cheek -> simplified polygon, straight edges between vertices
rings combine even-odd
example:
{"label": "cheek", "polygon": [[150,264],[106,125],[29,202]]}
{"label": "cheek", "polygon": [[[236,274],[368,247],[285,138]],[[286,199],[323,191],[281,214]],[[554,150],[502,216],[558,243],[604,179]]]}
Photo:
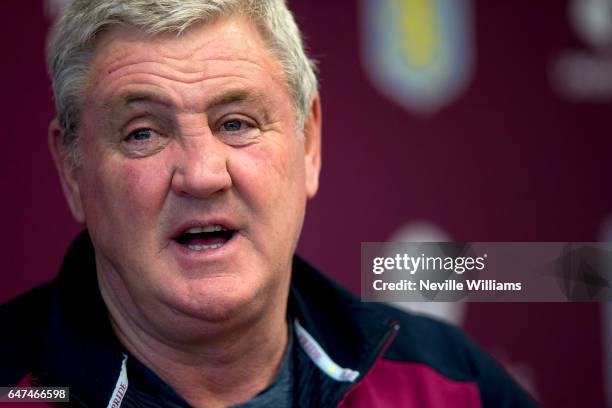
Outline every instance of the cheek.
{"label": "cheek", "polygon": [[116,182],[116,188],[119,189],[119,194],[127,200],[125,202],[130,204],[130,208],[134,209],[132,216],[137,217],[140,215],[150,215],[157,214],[161,208],[168,184],[162,167],[148,163],[139,163],[133,161],[118,167],[120,174]]}
{"label": "cheek", "polygon": [[140,225],[149,222],[156,222],[155,217],[161,210],[169,181],[165,175],[164,167],[154,160],[129,160],[111,157],[100,159],[97,166],[92,166],[85,189],[84,202],[88,226],[92,228],[108,228],[129,230],[133,229],[140,229]]}
{"label": "cheek", "polygon": [[277,143],[260,143],[234,152],[228,163],[228,170],[232,176],[233,182],[239,192],[246,197],[248,203],[262,207],[273,207],[277,211],[291,203],[296,199],[301,200],[304,194],[304,169],[303,148],[297,139],[294,143],[281,144]]}

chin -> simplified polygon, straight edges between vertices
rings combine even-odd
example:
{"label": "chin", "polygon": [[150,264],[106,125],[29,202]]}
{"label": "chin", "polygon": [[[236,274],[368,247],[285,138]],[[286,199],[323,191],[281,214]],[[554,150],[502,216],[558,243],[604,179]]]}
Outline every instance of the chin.
{"label": "chin", "polygon": [[183,290],[175,291],[169,294],[168,302],[177,315],[208,323],[221,323],[242,320],[252,315],[256,315],[258,310],[263,307],[263,300],[268,296],[261,296],[260,289],[251,284],[244,279],[237,279],[233,277],[220,277],[213,279],[207,279],[203,282],[188,282],[188,287]]}

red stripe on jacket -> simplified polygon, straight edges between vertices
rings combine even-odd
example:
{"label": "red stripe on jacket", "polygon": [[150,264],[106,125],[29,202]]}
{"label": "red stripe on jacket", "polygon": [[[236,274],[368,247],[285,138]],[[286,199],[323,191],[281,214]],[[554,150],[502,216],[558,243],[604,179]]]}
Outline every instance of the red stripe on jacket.
{"label": "red stripe on jacket", "polygon": [[482,408],[479,390],[475,383],[450,380],[427,365],[416,363],[409,363],[389,360],[379,359],[368,374],[352,389],[345,396],[337,407],[342,408],[402,407],[407,408],[425,407],[432,408]]}

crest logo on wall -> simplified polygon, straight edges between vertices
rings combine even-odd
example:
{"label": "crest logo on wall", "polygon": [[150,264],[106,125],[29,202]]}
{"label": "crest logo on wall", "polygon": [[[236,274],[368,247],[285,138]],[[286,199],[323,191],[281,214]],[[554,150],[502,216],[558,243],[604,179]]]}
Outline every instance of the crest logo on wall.
{"label": "crest logo on wall", "polygon": [[362,59],[367,73],[375,87],[388,98],[411,112],[419,114],[432,114],[457,99],[469,84],[473,73],[474,57],[474,48],[472,36],[472,12],[470,0],[361,0],[361,13]]}

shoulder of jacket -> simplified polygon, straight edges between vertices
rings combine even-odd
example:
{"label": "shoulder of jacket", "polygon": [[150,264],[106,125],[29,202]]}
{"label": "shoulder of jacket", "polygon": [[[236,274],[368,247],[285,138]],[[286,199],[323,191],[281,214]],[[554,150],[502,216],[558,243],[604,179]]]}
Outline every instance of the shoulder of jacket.
{"label": "shoulder of jacket", "polygon": [[391,306],[381,304],[376,306],[400,325],[396,338],[384,355],[384,360],[405,363],[421,364],[437,372],[447,379],[459,382],[476,383],[481,395],[483,406],[488,407],[510,406],[535,408],[537,404],[511,377],[501,365],[483,351],[459,328],[450,324],[428,317],[403,311]]}
{"label": "shoulder of jacket", "polygon": [[474,369],[480,357],[477,346],[465,335],[461,329],[448,323],[426,316],[404,311],[388,305],[378,304],[377,308],[396,322],[399,326],[396,339],[385,353],[384,357],[389,360],[401,361],[426,365],[448,378],[458,381],[472,381],[479,375]]}
{"label": "shoulder of jacket", "polygon": [[32,367],[38,356],[49,322],[53,291],[53,281],[32,289],[0,306],[0,325],[3,334],[0,338],[0,358],[3,368],[0,373],[0,384],[7,385],[15,385],[27,374],[31,371]]}
{"label": "shoulder of jacket", "polygon": [[43,308],[48,308],[51,301],[51,299],[54,282],[53,280],[32,289],[16,297],[1,305],[0,306],[0,321],[3,322],[12,320],[16,322],[20,321],[20,317],[30,316],[35,318],[33,314]]}

